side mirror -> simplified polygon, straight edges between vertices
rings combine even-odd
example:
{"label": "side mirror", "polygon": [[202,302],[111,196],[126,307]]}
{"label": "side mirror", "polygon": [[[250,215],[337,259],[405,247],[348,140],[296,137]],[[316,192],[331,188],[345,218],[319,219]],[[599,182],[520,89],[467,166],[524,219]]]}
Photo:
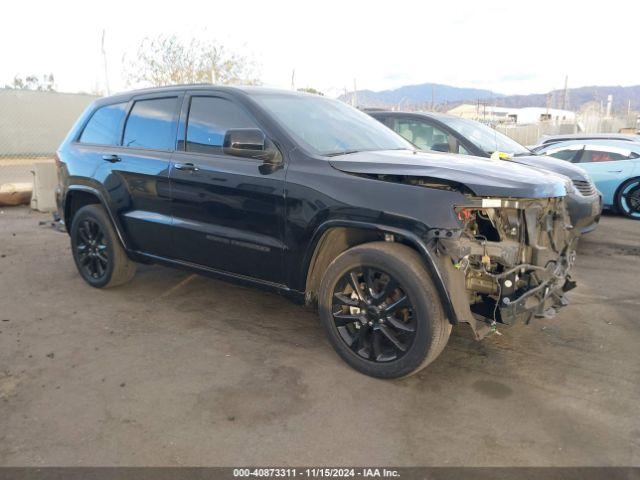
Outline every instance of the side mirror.
{"label": "side mirror", "polygon": [[430,148],[432,151],[448,153],[450,152],[450,148],[448,143],[434,143]]}
{"label": "side mirror", "polygon": [[279,152],[273,143],[268,140],[265,135],[260,129],[248,128],[242,128],[238,129],[230,129],[225,134],[223,145],[223,152],[228,155],[241,157],[258,159],[270,164],[276,164],[281,162],[281,157]]}

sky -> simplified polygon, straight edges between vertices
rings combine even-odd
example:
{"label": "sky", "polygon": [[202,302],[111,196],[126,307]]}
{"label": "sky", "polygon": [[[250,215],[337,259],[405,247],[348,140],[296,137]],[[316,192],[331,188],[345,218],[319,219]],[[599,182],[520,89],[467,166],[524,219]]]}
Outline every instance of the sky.
{"label": "sky", "polygon": [[594,85],[640,85],[640,67],[637,62],[640,1],[529,1],[457,0],[441,1],[301,1],[215,1],[143,2],[112,0],[100,2],[78,1],[36,1],[3,3],[0,33],[0,86],[10,83],[16,75],[54,73],[57,90],[71,92],[105,90],[105,73],[101,45],[103,29],[110,91],[130,89],[123,66],[133,59],[143,38],[172,33],[183,39],[215,40],[230,50],[253,60],[263,85],[291,89],[293,71],[295,88],[313,87],[333,97],[353,88],[379,90],[428,82],[487,89],[506,94],[542,93],[563,87],[567,74],[570,87]]}

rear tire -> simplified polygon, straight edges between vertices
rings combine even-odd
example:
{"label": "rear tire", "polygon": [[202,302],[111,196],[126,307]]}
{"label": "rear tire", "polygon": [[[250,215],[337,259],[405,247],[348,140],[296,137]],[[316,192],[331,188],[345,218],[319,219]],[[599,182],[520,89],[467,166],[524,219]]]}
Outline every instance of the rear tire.
{"label": "rear tire", "polygon": [[328,267],[321,282],[318,297],[320,318],[329,340],[336,351],[351,367],[367,375],[380,378],[397,378],[412,375],[433,362],[444,349],[451,331],[451,325],[444,313],[437,290],[418,253],[403,244],[385,242],[373,242],[354,247],[342,253]]}
{"label": "rear tire", "polygon": [[97,288],[110,288],[129,282],[136,273],[136,264],[129,259],[105,210],[101,205],[93,204],[82,207],[74,216],[70,230],[72,254],[77,268],[83,279],[91,286]]}
{"label": "rear tire", "polygon": [[615,202],[616,210],[621,214],[631,219],[640,220],[640,177],[637,177],[626,180],[619,188],[615,196]]}

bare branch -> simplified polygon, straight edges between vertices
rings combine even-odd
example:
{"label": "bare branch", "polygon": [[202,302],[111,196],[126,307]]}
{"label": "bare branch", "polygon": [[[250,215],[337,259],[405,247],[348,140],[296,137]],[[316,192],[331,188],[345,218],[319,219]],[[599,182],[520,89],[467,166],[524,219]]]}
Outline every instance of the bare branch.
{"label": "bare branch", "polygon": [[136,59],[127,65],[127,80],[129,84],[144,84],[152,86],[159,86],[175,84],[206,83],[229,84],[259,84],[255,71],[255,63],[242,56],[227,52],[223,46],[214,41],[202,42],[194,38],[189,42],[185,44],[174,35],[162,35],[152,39],[144,38],[138,50]]}

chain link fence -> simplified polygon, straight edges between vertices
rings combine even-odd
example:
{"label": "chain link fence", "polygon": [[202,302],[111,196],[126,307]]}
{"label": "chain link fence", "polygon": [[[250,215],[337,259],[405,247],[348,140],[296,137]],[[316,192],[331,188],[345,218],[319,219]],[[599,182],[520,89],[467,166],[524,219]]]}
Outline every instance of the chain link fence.
{"label": "chain link fence", "polygon": [[93,95],[11,89],[0,89],[0,185],[29,183],[33,181],[33,163],[38,162],[52,162],[56,150],[74,123],[86,107],[97,97]]}
{"label": "chain link fence", "polygon": [[523,145],[535,145],[543,135],[548,135],[569,134],[578,133],[579,129],[577,123],[551,124],[540,123],[538,124],[519,125],[515,124],[500,124],[493,126],[496,130],[508,136]]}

